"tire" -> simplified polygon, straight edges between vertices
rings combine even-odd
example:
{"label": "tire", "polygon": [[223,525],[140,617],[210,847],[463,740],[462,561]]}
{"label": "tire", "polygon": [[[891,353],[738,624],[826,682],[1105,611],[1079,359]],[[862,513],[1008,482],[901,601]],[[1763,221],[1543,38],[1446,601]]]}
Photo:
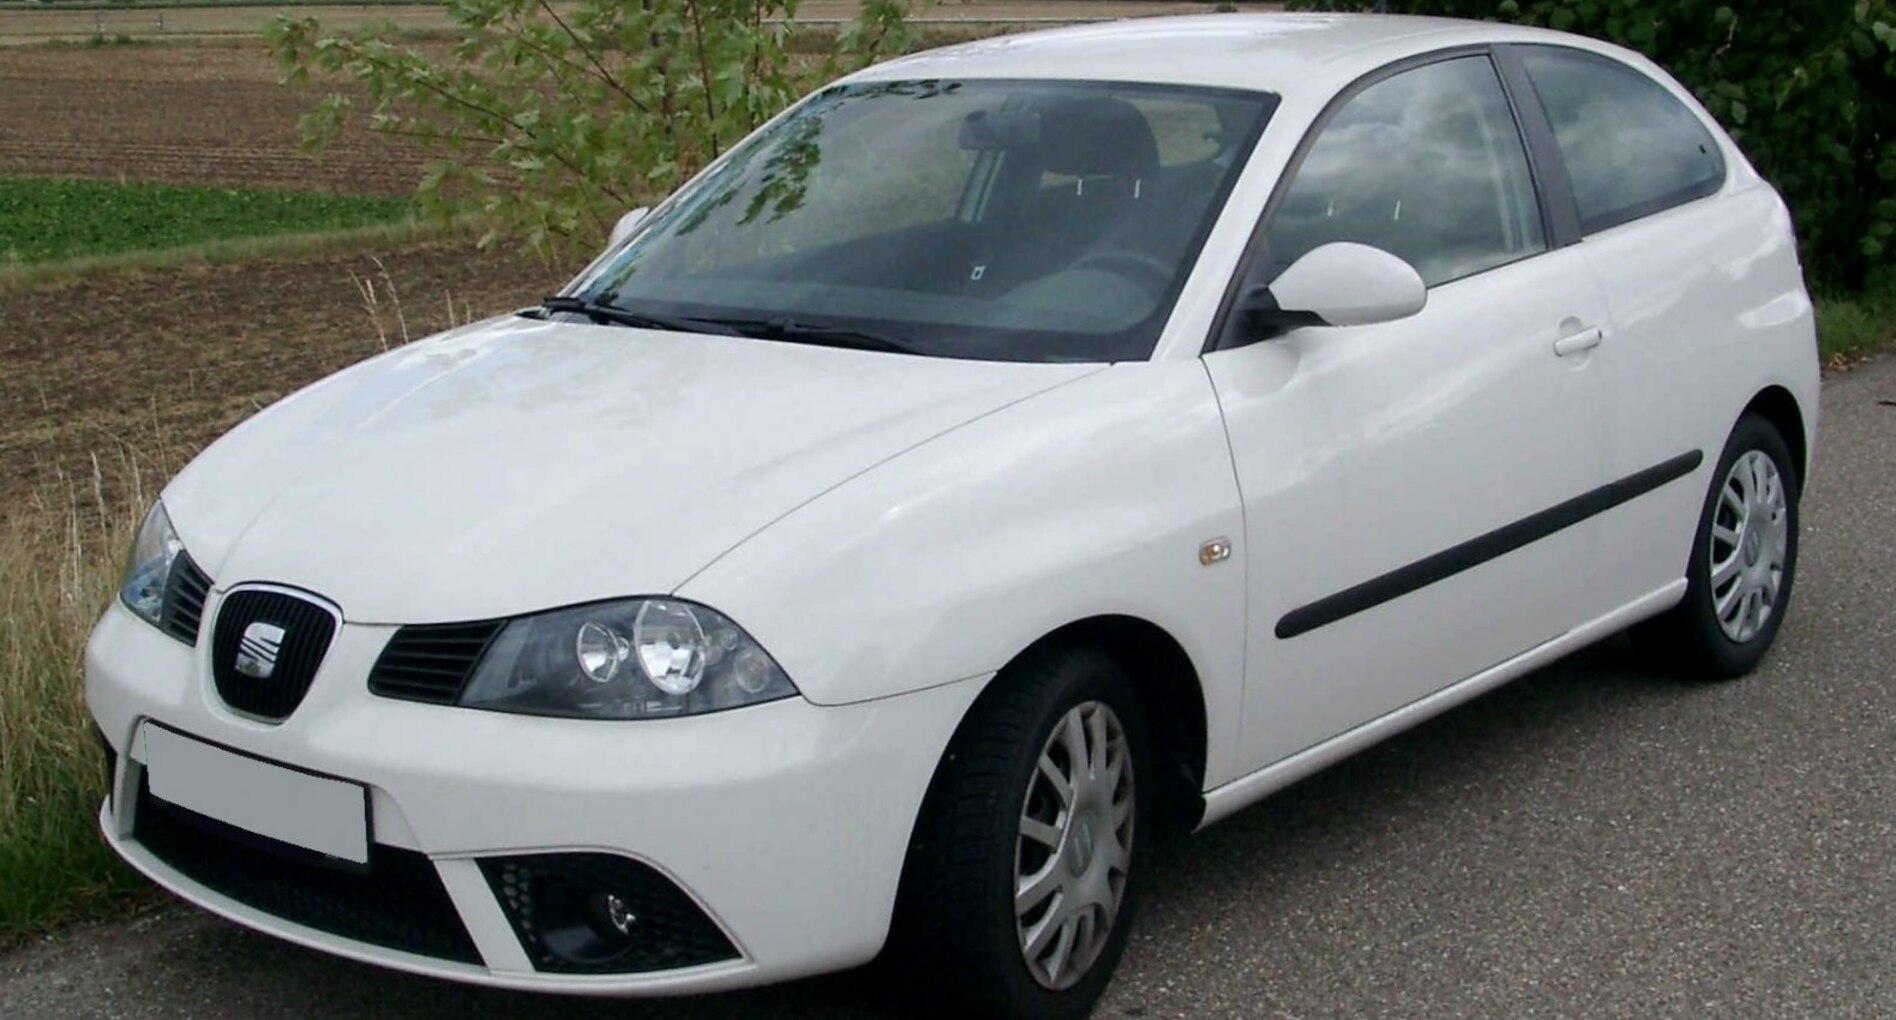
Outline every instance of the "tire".
{"label": "tire", "polygon": [[1771,647],[1787,609],[1794,584],[1798,546],[1800,481],[1789,448],[1780,434],[1765,418],[1749,413],[1737,423],[1718,462],[1699,519],[1687,571],[1688,589],[1680,604],[1634,631],[1637,641],[1680,675],[1699,680],[1729,680],[1751,673]]}
{"label": "tire", "polygon": [[[1080,648],[1040,654],[1009,667],[977,702],[951,742],[926,798],[907,857],[888,963],[899,994],[924,1011],[965,1020],[1077,1020],[1088,1015],[1105,988],[1124,949],[1150,859],[1154,759],[1134,686],[1121,665],[1100,650]],[[1023,873],[1032,892],[1027,910],[1016,912],[1016,882]],[[1064,801],[1055,776],[1073,776]],[[1093,769],[1077,768],[1080,759],[1092,761]]]}

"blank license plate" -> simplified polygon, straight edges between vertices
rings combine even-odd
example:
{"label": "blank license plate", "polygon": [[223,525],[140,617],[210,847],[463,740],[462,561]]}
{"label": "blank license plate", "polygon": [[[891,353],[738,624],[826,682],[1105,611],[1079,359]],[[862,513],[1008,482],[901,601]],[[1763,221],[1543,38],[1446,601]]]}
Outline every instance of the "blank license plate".
{"label": "blank license plate", "polygon": [[369,839],[367,788],[356,783],[315,775],[226,750],[147,722],[143,728],[148,779],[153,796],[249,832],[358,864],[367,864]]}

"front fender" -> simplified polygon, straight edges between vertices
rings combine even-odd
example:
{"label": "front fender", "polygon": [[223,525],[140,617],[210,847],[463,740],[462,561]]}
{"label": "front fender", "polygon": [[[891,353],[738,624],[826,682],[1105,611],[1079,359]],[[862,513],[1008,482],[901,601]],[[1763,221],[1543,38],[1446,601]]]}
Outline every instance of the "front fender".
{"label": "front fender", "polygon": [[[1220,413],[1203,365],[1194,360],[1119,365],[994,412],[904,453],[786,515],[685,582],[676,593],[726,611],[776,657],[811,702],[833,705],[889,696],[995,671],[1040,637],[1074,620],[1110,614],[1140,617],[1168,631],[1183,646],[1202,682],[1208,716],[1208,781],[1218,781],[1240,719],[1246,596],[1242,512]],[[1214,537],[1232,540],[1234,556],[1208,566],[1199,563],[1199,546]]]}

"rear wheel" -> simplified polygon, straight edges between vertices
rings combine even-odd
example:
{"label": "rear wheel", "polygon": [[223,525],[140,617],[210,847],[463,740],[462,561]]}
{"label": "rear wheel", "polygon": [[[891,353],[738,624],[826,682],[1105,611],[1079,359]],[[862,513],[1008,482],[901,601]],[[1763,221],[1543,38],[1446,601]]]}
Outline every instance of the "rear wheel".
{"label": "rear wheel", "polygon": [[1148,855],[1148,741],[1133,684],[1115,660],[1093,649],[1073,649],[1024,661],[1004,673],[971,712],[940,767],[911,846],[898,911],[894,960],[908,986],[926,990],[926,1005],[960,1017],[1079,1018],[1087,1015],[1111,977],[1124,946]]}
{"label": "rear wheel", "polygon": [[1680,605],[1638,629],[1640,642],[1690,677],[1730,680],[1752,671],[1771,646],[1787,609],[1795,576],[1798,541],[1799,480],[1788,447],[1776,429],[1761,416],[1747,415],[1736,426],[1720,459],[1700,519],[1688,569],[1688,590]]}

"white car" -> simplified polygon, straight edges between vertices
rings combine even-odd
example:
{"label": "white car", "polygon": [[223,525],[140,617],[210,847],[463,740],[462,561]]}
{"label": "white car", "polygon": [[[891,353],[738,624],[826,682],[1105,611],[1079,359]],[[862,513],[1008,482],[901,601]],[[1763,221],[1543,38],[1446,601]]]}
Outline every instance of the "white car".
{"label": "white car", "polygon": [[557,298],[381,355],[300,391],[224,436],[171,482],[143,527],[123,589],[89,642],[85,682],[115,777],[100,819],[110,845],[154,881],[208,910],[299,944],[406,971],[511,989],[650,996],[747,986],[901,957],[923,987],[989,1016],[1081,1017],[1100,995],[1123,949],[1156,832],[1204,826],[1414,723],[1628,626],[1695,675],[1736,677],[1764,656],[1787,609],[1819,395],[1813,321],[1785,205],[1689,93],[1646,59],[1603,43],[1539,30],[1390,17],[1264,15],[1146,20],[993,39],[884,63],[817,92],[755,134],[641,219]]}

